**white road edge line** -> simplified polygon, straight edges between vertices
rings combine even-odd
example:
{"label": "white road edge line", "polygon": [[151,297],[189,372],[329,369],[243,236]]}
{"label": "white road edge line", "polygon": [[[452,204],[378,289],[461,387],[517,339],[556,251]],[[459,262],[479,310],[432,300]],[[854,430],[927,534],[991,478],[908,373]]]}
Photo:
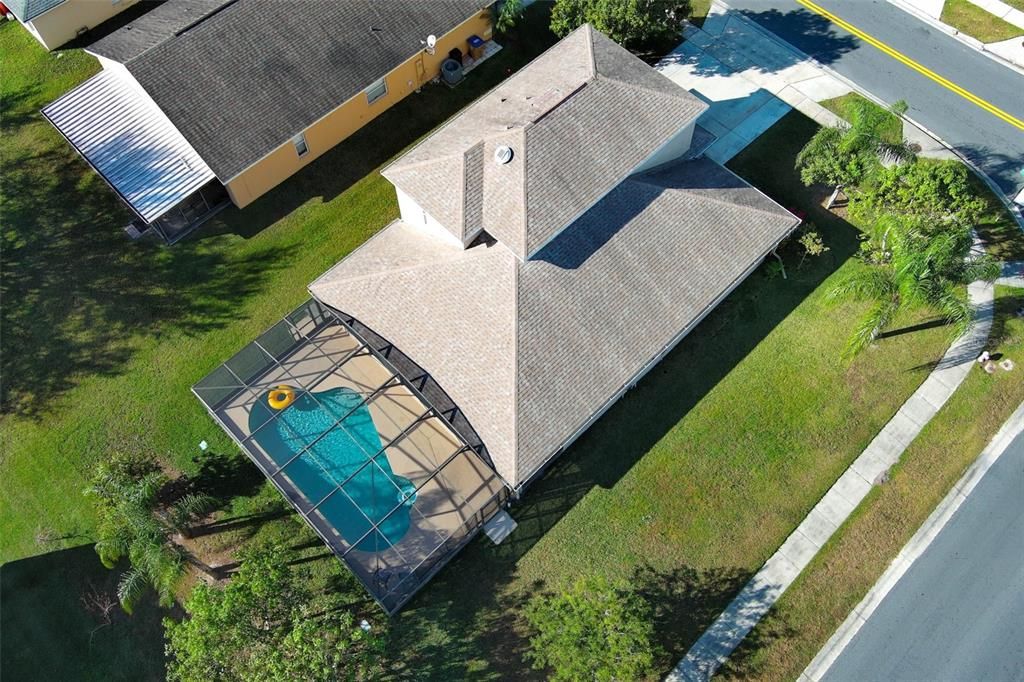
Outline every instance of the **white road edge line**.
{"label": "white road edge line", "polygon": [[1023,402],[1004,424],[982,452],[904,547],[872,588],[823,647],[799,677],[799,682],[819,682],[852,639],[888,593],[912,565],[923,553],[951,518],[985,474],[1003,453],[1011,441],[1024,430],[1024,404]]}

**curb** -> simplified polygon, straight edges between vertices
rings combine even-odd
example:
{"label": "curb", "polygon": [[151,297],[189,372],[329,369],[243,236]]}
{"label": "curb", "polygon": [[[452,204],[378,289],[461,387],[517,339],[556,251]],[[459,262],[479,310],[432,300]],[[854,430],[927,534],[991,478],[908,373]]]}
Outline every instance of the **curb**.
{"label": "curb", "polygon": [[[806,54],[788,42],[732,8],[723,0],[712,0],[712,4],[732,13],[734,17],[740,20],[786,49],[807,61],[831,76],[844,83],[859,94],[879,105],[888,108],[888,104],[862,87],[854,81],[842,75],[829,66]],[[1020,229],[1024,232],[1024,207],[1017,204],[1000,189],[991,178],[968,158],[933,132],[910,117],[903,115],[901,118],[917,128],[923,133],[951,152],[977,176],[984,181],[986,185],[1008,210]],[[892,4],[897,5],[902,0],[886,0]],[[1024,76],[1024,70],[1016,69],[1021,72]]]}
{"label": "curb", "polygon": [[984,43],[977,39],[963,33],[958,30],[923,12],[913,5],[903,0],[885,0],[890,4],[954,38],[1002,65],[1024,75],[1024,66],[1020,65],[986,49]]}
{"label": "curb", "polygon": [[978,457],[899,553],[887,569],[798,678],[802,682],[819,682],[889,592],[922,554],[948,522],[1013,439],[1024,430],[1024,402],[1008,419]]}

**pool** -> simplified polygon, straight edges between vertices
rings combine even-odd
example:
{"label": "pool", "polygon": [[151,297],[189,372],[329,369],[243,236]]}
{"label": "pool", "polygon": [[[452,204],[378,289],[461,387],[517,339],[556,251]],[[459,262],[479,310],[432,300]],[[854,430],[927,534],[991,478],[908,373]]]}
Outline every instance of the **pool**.
{"label": "pool", "polygon": [[[305,447],[316,441],[306,452],[285,467],[284,472],[307,499],[314,503],[323,499],[341,482],[352,477],[342,488],[347,496],[338,490],[319,506],[318,510],[349,543],[359,550],[373,552],[385,550],[400,540],[408,530],[410,523],[410,510],[415,498],[415,486],[406,478],[394,473],[385,453],[377,454],[375,463],[360,467],[382,448],[381,440],[362,395],[344,386],[314,393],[299,391],[293,403],[279,413],[277,420],[267,423],[278,411],[270,407],[267,400],[269,392],[264,392],[253,406],[249,416],[249,428],[256,442],[282,467]],[[372,528],[371,523],[379,524],[377,530],[359,540]],[[335,428],[330,427],[347,414],[345,420]],[[400,508],[388,516],[398,504]]]}

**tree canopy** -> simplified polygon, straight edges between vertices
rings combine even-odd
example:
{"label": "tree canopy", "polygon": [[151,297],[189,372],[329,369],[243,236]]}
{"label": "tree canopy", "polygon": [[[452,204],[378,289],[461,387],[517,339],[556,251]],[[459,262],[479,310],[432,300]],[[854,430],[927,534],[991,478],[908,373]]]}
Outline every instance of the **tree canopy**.
{"label": "tree canopy", "polygon": [[282,681],[361,680],[375,672],[382,639],[374,630],[361,627],[350,612],[316,598],[293,575],[280,548],[264,548],[253,551],[242,558],[241,568],[224,588],[201,584],[197,585],[185,605],[188,617],[182,621],[165,620],[169,681],[204,682],[225,680]]}
{"label": "tree canopy", "polygon": [[639,679],[652,671],[656,648],[653,642],[653,628],[650,610],[645,601],[622,584],[613,584],[602,578],[587,578],[578,581],[565,591],[555,596],[539,595],[527,605],[526,618],[535,632],[527,655],[537,669],[551,668],[553,680],[598,680],[602,682]]}
{"label": "tree canopy", "polygon": [[556,0],[551,15],[551,29],[558,37],[563,37],[585,23],[590,23],[597,29],[628,49],[636,51],[648,49],[660,43],[679,40],[682,28],[682,22],[691,12],[690,0]]}

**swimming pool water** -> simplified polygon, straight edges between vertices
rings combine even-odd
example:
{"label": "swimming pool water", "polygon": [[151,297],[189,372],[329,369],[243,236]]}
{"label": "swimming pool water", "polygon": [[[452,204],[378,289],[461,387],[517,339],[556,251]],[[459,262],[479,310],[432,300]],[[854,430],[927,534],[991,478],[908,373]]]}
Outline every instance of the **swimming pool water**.
{"label": "swimming pool water", "polygon": [[[378,454],[374,463],[359,469],[372,456],[381,450],[382,444],[368,407],[360,404],[364,397],[349,388],[339,387],[316,393],[298,391],[295,401],[281,412],[277,420],[267,423],[276,411],[269,407],[266,392],[260,397],[249,414],[249,427],[257,443],[281,466],[310,443],[316,442],[302,455],[286,466],[284,473],[311,502],[319,502],[341,482],[353,476],[342,488],[348,497],[339,490],[317,508],[344,538],[362,551],[381,551],[398,542],[407,532],[410,522],[410,509],[415,499],[415,486],[406,478],[394,473],[385,453]],[[376,530],[357,543],[371,528],[370,521],[380,524]],[[334,422],[351,412],[338,427],[330,429]],[[402,507],[380,523],[400,502]]]}

